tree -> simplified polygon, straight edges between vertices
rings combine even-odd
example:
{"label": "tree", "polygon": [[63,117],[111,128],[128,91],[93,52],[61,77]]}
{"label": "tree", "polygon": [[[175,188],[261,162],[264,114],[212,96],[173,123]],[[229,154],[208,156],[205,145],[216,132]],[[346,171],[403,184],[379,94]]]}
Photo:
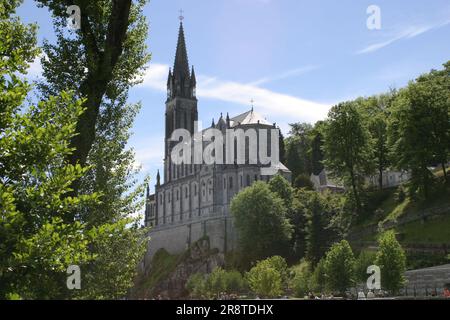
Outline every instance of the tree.
{"label": "tree", "polygon": [[322,131],[327,122],[322,121],[318,121],[314,126],[313,130],[310,132],[311,142],[310,150],[309,151],[311,159],[311,167],[313,175],[317,175],[324,169],[323,162],[324,158],[323,145],[324,139]]}
{"label": "tree", "polygon": [[81,28],[73,32],[67,32],[66,25],[68,5],[66,1],[58,0],[37,0],[39,5],[48,7],[54,18],[54,24],[58,43],[51,45],[47,41],[44,45],[44,51],[47,57],[41,60],[47,82],[41,85],[41,89],[44,95],[51,95],[62,90],[72,89],[78,93],[77,97],[84,98],[83,106],[85,111],[78,120],[76,130],[77,134],[71,141],[71,147],[75,148],[69,159],[72,164],[80,163],[84,165],[95,141],[97,120],[101,114],[102,106],[108,110],[108,104],[126,98],[129,87],[138,82],[139,76],[150,57],[146,51],[145,41],[148,29],[142,9],[146,1],[140,0],[134,3],[130,0],[117,1],[113,0],[105,1],[77,1],[71,3],[79,6],[81,14]]}
{"label": "tree", "polygon": [[371,97],[364,99],[359,99],[363,107],[365,119],[368,128],[373,141],[372,145],[373,149],[374,160],[375,166],[378,172],[378,181],[379,189],[381,190],[383,186],[383,174],[390,164],[389,157],[388,139],[387,130],[388,118],[391,106],[397,92],[392,89],[389,93]]}
{"label": "tree", "polygon": [[301,174],[296,177],[294,183],[294,187],[299,189],[303,188],[307,190],[314,190],[314,185],[311,180],[309,176]]}
{"label": "tree", "polygon": [[41,61],[45,80],[37,84],[43,98],[68,88],[76,91],[76,98],[83,98],[86,113],[78,119],[76,130],[78,134],[70,143],[76,149],[68,158],[71,163],[84,163],[91,169],[70,186],[75,190],[70,194],[98,192],[100,200],[98,204],[67,216],[67,221],[77,220],[85,222],[94,228],[103,228],[110,231],[111,236],[103,239],[96,245],[89,247],[92,254],[96,256],[95,262],[91,262],[84,270],[85,284],[89,289],[83,290],[84,298],[114,298],[123,297],[132,283],[137,265],[145,253],[145,230],[138,227],[139,221],[135,216],[143,204],[144,184],[137,184],[134,153],[127,145],[134,119],[140,108],[140,104],[127,104],[128,90],[138,82],[150,57],[145,42],[148,31],[148,25],[142,11],[146,1],[99,1],[95,2],[75,1],[81,10],[81,30],[69,32],[66,28],[66,1],[50,0],[37,0],[40,5],[47,6],[54,15],[54,23],[56,34],[56,43],[44,42],[43,49],[45,54]]}
{"label": "tree", "polygon": [[317,264],[313,271],[311,275],[310,282],[310,289],[315,292],[325,292],[326,290],[326,286],[327,280],[326,275],[325,264],[325,260],[323,257]]}
{"label": "tree", "polygon": [[295,296],[302,298],[306,296],[311,290],[311,284],[310,286],[311,280],[311,268],[308,262],[303,261],[298,265],[293,267],[293,276],[291,286],[293,290]]}
{"label": "tree", "polygon": [[294,191],[289,182],[282,176],[278,174],[277,174],[270,179],[268,184],[271,191],[276,194],[282,199],[286,208],[290,208],[292,206],[293,196]]}
{"label": "tree", "polygon": [[231,210],[239,236],[239,248],[241,253],[243,253],[243,263],[251,264],[250,262],[276,254],[284,253],[289,248],[288,245],[292,229],[286,217],[286,209],[281,199],[269,189],[268,185],[264,182],[258,181],[251,186],[244,189],[233,198],[231,205]]}
{"label": "tree", "polygon": [[312,129],[311,125],[307,123],[293,123],[295,124],[290,124],[291,128],[290,134],[288,138],[286,138],[286,163],[287,167],[291,170],[292,174],[292,180],[295,181],[296,177],[301,174],[308,175],[308,177],[311,173],[311,160],[309,155],[310,143],[310,133]]}
{"label": "tree", "polygon": [[335,215],[337,214],[336,208],[328,196],[312,191],[301,190],[297,193],[297,197],[299,205],[298,210],[300,210],[305,218],[304,223],[304,231],[306,247],[306,257],[310,262],[312,267],[315,267],[318,262],[324,255],[328,249],[331,241],[335,239],[337,235],[336,232],[330,223]]}
{"label": "tree", "polygon": [[381,284],[383,288],[387,290],[392,294],[396,294],[403,285],[404,283],[404,273],[406,269],[406,257],[404,251],[399,243],[396,239],[394,231],[388,231],[381,235],[378,241],[379,249],[376,258],[376,264],[381,268]]}
{"label": "tree", "polygon": [[329,290],[337,292],[341,294],[345,294],[346,290],[352,286],[354,282],[354,269],[355,259],[351,248],[349,244],[346,240],[342,240],[342,241],[333,245],[326,255],[324,266],[327,279],[327,285]]}
{"label": "tree", "polygon": [[69,212],[79,211],[98,201],[98,194],[80,194],[75,197],[67,197],[71,183],[85,174],[87,169],[79,165],[69,164],[65,159],[73,151],[69,146],[69,141],[75,134],[76,121],[83,111],[82,101],[74,101],[72,94],[64,92],[33,105],[26,105],[24,101],[30,88],[29,84],[19,78],[39,51],[36,49],[35,25],[23,25],[14,13],[21,1],[8,1],[0,0],[0,7],[0,98],[0,273],[0,299],[11,297],[30,299],[64,298],[69,296],[65,283],[67,267],[72,264],[81,265],[94,259],[88,249],[102,233],[101,230],[91,230],[87,224],[80,222],[65,223],[64,219]]}
{"label": "tree", "polygon": [[263,260],[258,262],[250,271],[246,273],[246,278],[249,284],[250,289],[256,294],[260,296],[269,298],[274,297],[281,295],[282,291],[282,276],[278,270],[267,260]]}
{"label": "tree", "polygon": [[357,260],[356,258],[355,267],[355,276],[357,281],[360,282],[365,283],[369,275],[367,273],[367,268],[370,266],[375,264],[376,257],[376,253],[374,252],[369,251],[365,250],[362,250],[359,254]]}
{"label": "tree", "polygon": [[361,204],[360,191],[365,175],[371,172],[370,161],[372,156],[370,136],[368,130],[364,124],[362,117],[359,111],[357,102],[345,102],[333,107],[329,112],[327,124],[323,130],[324,138],[325,165],[332,175],[342,178],[347,185],[349,185],[352,190],[357,212],[361,213]]}

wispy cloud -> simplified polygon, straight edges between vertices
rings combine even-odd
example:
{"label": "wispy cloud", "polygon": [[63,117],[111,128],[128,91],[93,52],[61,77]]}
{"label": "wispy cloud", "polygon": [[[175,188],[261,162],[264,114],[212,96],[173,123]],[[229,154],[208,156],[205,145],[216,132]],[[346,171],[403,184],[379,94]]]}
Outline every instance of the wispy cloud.
{"label": "wispy cloud", "polygon": [[164,145],[164,136],[154,136],[152,137],[146,137],[145,140],[134,142],[135,155],[136,153],[135,162],[136,166],[140,166],[144,172],[155,166],[157,167],[163,165]]}
{"label": "wispy cloud", "polygon": [[296,76],[302,75],[319,68],[319,66],[313,65],[307,65],[309,66],[305,66],[291,70],[282,73],[277,75],[268,77],[264,77],[255,81],[250,83],[250,85],[252,85],[256,86],[270,82],[276,81]]}
{"label": "wispy cloud", "polygon": [[423,25],[409,26],[405,28],[400,30],[395,34],[388,39],[384,41],[379,42],[369,45],[362,49],[357,51],[356,54],[364,54],[374,52],[390,45],[400,40],[407,39],[411,39],[417,36],[425,33],[432,30],[438,29],[450,24],[450,18],[448,20],[441,22],[433,24]]}
{"label": "wispy cloud", "polygon": [[[270,116],[276,116],[283,115],[294,121],[299,121],[314,122],[325,117],[331,105],[324,104],[294,96],[276,92],[271,90],[259,87],[257,83],[262,83],[262,79],[256,82],[248,84],[224,80],[213,77],[202,75],[198,75],[197,96],[201,98],[207,98],[244,105],[248,106],[251,99],[255,100],[255,104],[259,111]],[[162,64],[155,64],[147,70],[141,85],[147,87],[162,91],[166,91],[166,79],[169,66]],[[290,76],[285,73],[284,75],[278,75],[285,77]]]}

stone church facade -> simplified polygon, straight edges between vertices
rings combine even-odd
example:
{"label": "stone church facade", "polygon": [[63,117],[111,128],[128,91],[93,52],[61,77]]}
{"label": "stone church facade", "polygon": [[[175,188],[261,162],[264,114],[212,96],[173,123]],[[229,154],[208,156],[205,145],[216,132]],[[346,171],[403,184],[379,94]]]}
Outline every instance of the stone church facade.
{"label": "stone church facade", "polygon": [[[162,247],[172,254],[181,252],[202,237],[208,237],[211,248],[216,248],[221,252],[226,252],[235,248],[237,243],[237,236],[230,211],[230,204],[233,197],[244,188],[259,180],[269,181],[271,175],[261,175],[261,163],[251,164],[247,159],[249,152],[246,144],[246,164],[192,164],[174,164],[171,158],[171,152],[175,143],[170,139],[173,131],[177,129],[186,129],[192,134],[196,133],[195,123],[198,119],[196,91],[196,79],[194,69],[189,68],[183,25],[180,23],[174,66],[169,72],[167,84],[167,94],[165,118],[164,182],[158,170],[154,194],[150,194],[147,188],[145,216],[145,225],[151,227],[149,245],[146,260],[150,259]],[[275,129],[276,125],[270,123],[255,111],[252,109],[234,117],[221,116],[217,122],[212,121],[211,127],[224,132],[228,129],[258,130],[263,129]],[[276,172],[290,179],[290,172],[283,164],[279,163],[275,166]],[[257,150],[259,150],[259,137]],[[271,137],[268,142],[269,147]]]}

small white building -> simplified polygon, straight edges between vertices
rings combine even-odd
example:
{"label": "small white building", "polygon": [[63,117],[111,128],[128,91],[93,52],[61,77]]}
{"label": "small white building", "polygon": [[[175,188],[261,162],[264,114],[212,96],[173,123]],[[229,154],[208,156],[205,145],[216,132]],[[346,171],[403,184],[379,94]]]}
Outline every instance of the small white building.
{"label": "small white building", "polygon": [[[387,170],[383,172],[382,183],[382,188],[389,188],[398,186],[409,180],[411,178],[411,174],[410,173],[406,171],[401,171]],[[374,186],[379,186],[379,175],[377,174],[366,179],[366,181],[369,185]]]}

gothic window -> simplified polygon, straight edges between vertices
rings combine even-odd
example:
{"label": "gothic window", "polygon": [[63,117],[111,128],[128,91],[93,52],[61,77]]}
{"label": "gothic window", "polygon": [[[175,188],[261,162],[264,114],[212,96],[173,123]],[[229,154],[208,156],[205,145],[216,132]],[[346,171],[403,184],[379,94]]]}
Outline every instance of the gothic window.
{"label": "gothic window", "polygon": [[185,198],[188,198],[188,187],[186,187],[185,190]]}
{"label": "gothic window", "polygon": [[229,177],[229,189],[232,189],[233,187],[233,178],[231,177]]}
{"label": "gothic window", "polygon": [[226,189],[226,178],[224,178],[223,181],[223,189]]}
{"label": "gothic window", "polygon": [[197,196],[197,186],[198,185],[194,184],[194,195]]}
{"label": "gothic window", "polygon": [[250,186],[250,175],[247,174],[247,186]]}
{"label": "gothic window", "polygon": [[243,177],[244,176],[240,175],[240,185],[241,189],[243,185]]}
{"label": "gothic window", "polygon": [[253,181],[258,181],[258,175],[255,175],[254,179],[256,179]]}
{"label": "gothic window", "polygon": [[177,190],[176,193],[176,199],[178,202],[179,198],[179,190]]}
{"label": "gothic window", "polygon": [[172,202],[171,201],[171,193],[169,193],[168,196],[168,203]]}

